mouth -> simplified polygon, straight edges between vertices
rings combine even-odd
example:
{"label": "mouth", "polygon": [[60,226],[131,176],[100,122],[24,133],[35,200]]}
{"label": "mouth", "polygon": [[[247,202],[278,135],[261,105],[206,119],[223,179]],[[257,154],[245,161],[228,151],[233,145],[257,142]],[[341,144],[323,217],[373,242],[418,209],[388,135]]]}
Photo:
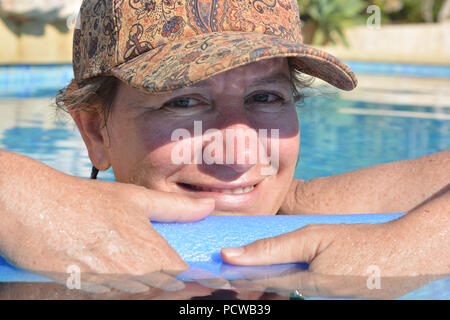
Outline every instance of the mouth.
{"label": "mouth", "polygon": [[261,202],[261,188],[265,179],[259,180],[247,181],[235,181],[232,183],[228,183],[218,182],[206,184],[207,183],[197,183],[193,181],[176,182],[178,187],[183,192],[188,193],[192,196],[201,198],[208,197],[215,199],[215,209],[214,214],[253,214],[256,210],[253,208]]}
{"label": "mouth", "polygon": [[179,186],[189,191],[202,192],[220,193],[227,194],[244,194],[249,193],[255,189],[256,185],[256,184],[252,185],[242,186],[231,188],[232,187],[218,188],[204,186],[200,186],[184,183],[178,183]]}

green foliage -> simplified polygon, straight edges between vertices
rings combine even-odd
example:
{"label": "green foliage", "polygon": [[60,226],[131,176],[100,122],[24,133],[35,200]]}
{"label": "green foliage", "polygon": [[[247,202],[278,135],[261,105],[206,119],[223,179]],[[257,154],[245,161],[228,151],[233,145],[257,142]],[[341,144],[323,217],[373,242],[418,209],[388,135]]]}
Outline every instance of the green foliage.
{"label": "green foliage", "polygon": [[353,25],[364,24],[367,20],[368,16],[366,9],[371,5],[376,5],[380,8],[382,24],[403,23],[419,23],[432,21],[436,22],[440,10],[443,6],[445,0],[297,0],[299,7],[301,18],[304,24],[304,41],[319,45],[334,44],[339,41],[347,44],[344,34],[345,28]]}
{"label": "green foliage", "polygon": [[424,16],[425,12],[426,2],[429,3],[431,10],[430,14],[433,22],[436,22],[439,12],[443,5],[444,0],[372,0],[370,1],[366,1],[369,5],[373,4],[380,7],[383,17],[383,21],[390,23],[418,23],[427,22]]}
{"label": "green foliage", "polygon": [[372,1],[367,1],[371,4],[374,4],[380,7],[382,13],[385,19],[384,20],[388,22],[423,22],[422,15],[421,4],[422,0],[374,0]]}
{"label": "green foliage", "polygon": [[306,24],[312,25],[317,30],[316,35],[314,38],[314,43],[321,44],[335,43],[339,39],[347,44],[344,34],[344,29],[349,26],[364,23],[365,19],[365,9],[367,5],[365,1],[361,0],[298,0],[299,7],[302,21]]}

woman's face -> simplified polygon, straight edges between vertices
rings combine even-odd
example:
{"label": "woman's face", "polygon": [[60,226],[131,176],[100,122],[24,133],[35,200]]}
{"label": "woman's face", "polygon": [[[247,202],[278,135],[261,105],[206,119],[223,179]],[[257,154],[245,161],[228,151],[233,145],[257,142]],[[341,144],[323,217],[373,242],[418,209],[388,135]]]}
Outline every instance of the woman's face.
{"label": "woman's face", "polygon": [[135,184],[162,191],[183,193],[196,197],[214,197],[216,201],[216,214],[273,214],[278,211],[292,181],[299,150],[299,125],[290,85],[287,58],[267,60],[232,69],[191,86],[168,93],[154,95],[146,94],[121,83],[112,107],[112,112],[103,133],[103,145],[101,151],[112,167],[117,181]]}

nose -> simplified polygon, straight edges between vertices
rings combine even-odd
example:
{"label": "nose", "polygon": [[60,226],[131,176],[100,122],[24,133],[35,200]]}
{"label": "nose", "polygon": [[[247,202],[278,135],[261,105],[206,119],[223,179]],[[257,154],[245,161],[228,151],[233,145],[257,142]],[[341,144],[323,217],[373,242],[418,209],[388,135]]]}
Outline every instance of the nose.
{"label": "nose", "polygon": [[[258,163],[258,149],[259,141],[257,131],[246,124],[233,124],[214,132],[214,138],[207,137],[207,142],[204,146],[203,152],[206,164],[213,164],[222,166],[231,169],[237,173],[243,173],[249,170]],[[210,155],[212,159],[205,159]],[[208,136],[208,131],[204,133]]]}

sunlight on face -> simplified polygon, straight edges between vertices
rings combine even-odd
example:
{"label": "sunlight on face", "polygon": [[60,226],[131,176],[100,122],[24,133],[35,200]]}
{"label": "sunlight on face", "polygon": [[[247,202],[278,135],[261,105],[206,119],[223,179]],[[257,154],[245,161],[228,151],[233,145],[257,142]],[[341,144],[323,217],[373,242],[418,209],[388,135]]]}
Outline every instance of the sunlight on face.
{"label": "sunlight on face", "polygon": [[[277,212],[286,194],[293,177],[299,150],[299,126],[290,83],[287,59],[279,58],[257,62],[225,72],[190,86],[167,93],[155,95],[146,94],[121,83],[107,127],[109,138],[104,147],[117,180],[169,192],[180,192],[196,197],[216,197],[216,214],[242,213],[247,214],[273,214]],[[174,134],[176,132],[184,132],[182,136]],[[230,133],[236,134],[229,140]]]}

